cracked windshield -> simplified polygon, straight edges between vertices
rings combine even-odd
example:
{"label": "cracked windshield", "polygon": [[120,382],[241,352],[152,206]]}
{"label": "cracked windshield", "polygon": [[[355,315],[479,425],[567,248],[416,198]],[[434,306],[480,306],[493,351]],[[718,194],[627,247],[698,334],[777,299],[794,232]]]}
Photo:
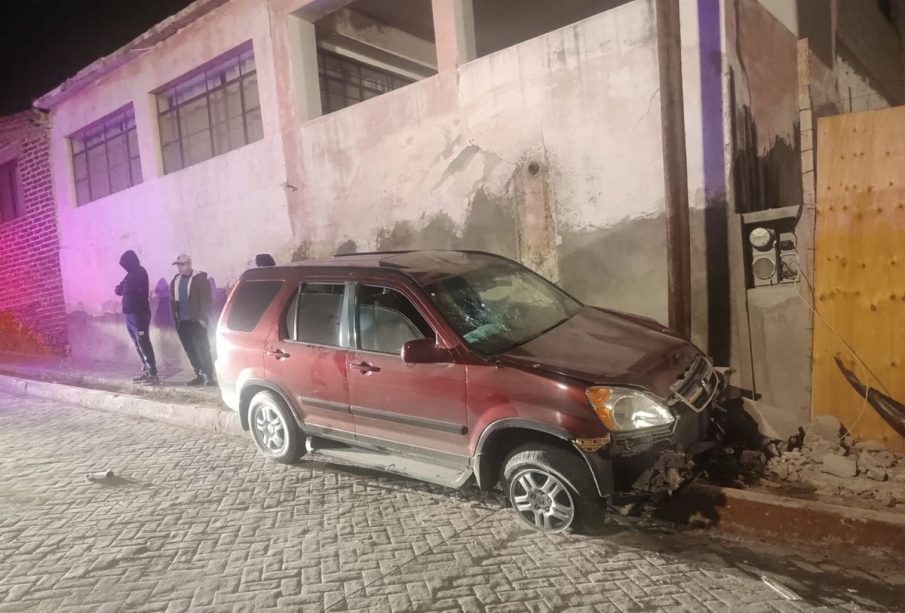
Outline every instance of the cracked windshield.
{"label": "cracked windshield", "polygon": [[485,355],[498,353],[530,341],[572,317],[582,308],[581,304],[542,278],[528,271],[507,263],[491,265],[432,283],[425,288],[432,300],[473,350]]}

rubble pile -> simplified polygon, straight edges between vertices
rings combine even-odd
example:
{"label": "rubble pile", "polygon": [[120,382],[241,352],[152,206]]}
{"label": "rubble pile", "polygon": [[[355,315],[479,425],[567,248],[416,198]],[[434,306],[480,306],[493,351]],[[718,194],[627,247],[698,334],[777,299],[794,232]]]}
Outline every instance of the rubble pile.
{"label": "rubble pile", "polygon": [[891,452],[880,443],[873,441],[854,442],[835,417],[820,416],[801,429],[798,435],[785,442],[768,444],[762,452],[745,452],[740,459],[742,463],[763,462],[765,480],[794,483],[818,495],[853,498],[869,501],[887,507],[899,506],[905,508],[905,454]]}

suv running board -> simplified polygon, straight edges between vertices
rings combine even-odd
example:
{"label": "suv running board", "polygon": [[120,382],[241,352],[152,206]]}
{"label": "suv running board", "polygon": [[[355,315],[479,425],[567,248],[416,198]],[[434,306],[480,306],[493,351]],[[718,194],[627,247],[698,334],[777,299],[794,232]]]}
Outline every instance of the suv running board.
{"label": "suv running board", "polygon": [[307,436],[306,441],[306,448],[309,453],[314,453],[324,457],[337,459],[361,467],[375,469],[434,484],[457,489],[464,485],[472,475],[471,469],[461,470],[442,466],[408,457],[352,446],[342,443],[315,437]]}

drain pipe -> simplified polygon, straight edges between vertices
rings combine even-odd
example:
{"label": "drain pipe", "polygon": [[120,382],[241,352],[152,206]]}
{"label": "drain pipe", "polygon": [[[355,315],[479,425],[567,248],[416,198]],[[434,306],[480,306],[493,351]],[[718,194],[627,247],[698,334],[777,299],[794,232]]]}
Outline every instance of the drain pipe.
{"label": "drain pipe", "polygon": [[691,300],[689,214],[681,55],[679,3],[674,0],[655,0],[658,44],[659,72],[664,169],[667,231],[668,293],[669,326],[687,340],[691,338]]}

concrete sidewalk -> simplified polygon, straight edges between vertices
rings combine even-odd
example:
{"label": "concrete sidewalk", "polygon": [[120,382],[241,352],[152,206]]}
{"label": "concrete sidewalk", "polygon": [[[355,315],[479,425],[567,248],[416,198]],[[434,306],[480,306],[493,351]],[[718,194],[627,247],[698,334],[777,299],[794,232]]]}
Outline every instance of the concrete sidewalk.
{"label": "concrete sidewalk", "polygon": [[[173,370],[162,372],[163,385],[148,387],[133,384],[134,368],[118,364],[73,361],[69,359],[0,353],[0,391],[58,401],[97,410],[106,411],[236,436],[248,436],[242,431],[237,415],[223,405],[217,388],[187,388],[183,382],[192,378],[192,372]],[[744,490],[695,484],[673,499],[658,515],[684,524],[715,526],[727,531],[751,534],[776,540],[810,543],[817,541],[828,545],[891,548],[901,551],[905,546],[905,518],[904,514],[784,495],[782,491]]]}
{"label": "concrete sidewalk", "polygon": [[184,384],[195,376],[189,368],[167,367],[160,370],[161,385],[145,386],[132,383],[132,378],[140,374],[134,366],[117,363],[82,361],[52,356],[34,356],[0,351],[0,390],[22,395],[59,401],[98,410],[116,412],[122,414],[233,435],[244,436],[236,414],[223,405],[218,387],[188,387]]}

